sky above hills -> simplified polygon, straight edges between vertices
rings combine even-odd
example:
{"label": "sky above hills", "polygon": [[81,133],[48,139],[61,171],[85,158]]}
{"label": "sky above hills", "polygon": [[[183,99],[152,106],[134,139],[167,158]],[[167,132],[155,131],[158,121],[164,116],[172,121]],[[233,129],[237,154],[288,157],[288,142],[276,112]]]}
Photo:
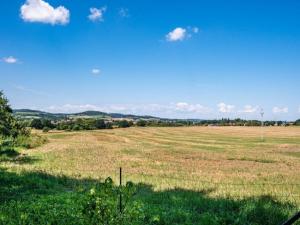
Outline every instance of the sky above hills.
{"label": "sky above hills", "polygon": [[111,112],[142,114],[174,118],[218,118],[225,117],[260,118],[260,109],[263,107],[265,119],[295,120],[300,116],[300,1],[283,0],[263,1],[253,0],[249,1],[223,0],[203,1],[113,0],[13,0],[2,0],[0,10],[0,87],[9,99],[13,108],[28,108],[56,112],[76,112],[88,110]]}

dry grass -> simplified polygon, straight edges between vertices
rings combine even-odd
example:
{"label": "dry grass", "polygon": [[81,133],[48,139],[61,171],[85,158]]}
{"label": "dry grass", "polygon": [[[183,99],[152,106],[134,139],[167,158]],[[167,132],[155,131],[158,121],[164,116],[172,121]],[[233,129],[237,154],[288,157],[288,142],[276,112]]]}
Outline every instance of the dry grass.
{"label": "dry grass", "polygon": [[300,127],[280,127],[264,128],[265,142],[260,141],[260,128],[250,127],[183,127],[181,128],[134,128],[77,132],[53,132],[45,134],[50,141],[46,145],[26,152],[30,156],[37,158],[38,162],[28,165],[6,165],[13,167],[10,169],[44,170],[53,174],[60,173],[75,177],[83,177],[104,178],[108,176],[116,178],[118,167],[122,166],[125,174],[125,179],[151,184],[157,189],[180,187],[195,190],[206,188],[212,189],[211,196],[229,195],[235,197],[242,197],[269,194],[283,200],[288,200],[300,203]]}

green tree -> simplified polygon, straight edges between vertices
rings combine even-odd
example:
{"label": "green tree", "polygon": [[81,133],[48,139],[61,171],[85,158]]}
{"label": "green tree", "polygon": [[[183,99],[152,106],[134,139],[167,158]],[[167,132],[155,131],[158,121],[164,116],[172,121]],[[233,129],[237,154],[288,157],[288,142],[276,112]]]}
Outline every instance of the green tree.
{"label": "green tree", "polygon": [[8,100],[4,95],[2,91],[0,91],[0,135],[4,136],[8,136],[17,137],[21,131],[25,133],[25,129],[21,126],[23,125],[18,123],[17,122],[13,116],[13,112],[8,102]]}
{"label": "green tree", "polygon": [[47,128],[51,129],[55,128],[54,124],[50,121],[52,120],[47,119],[43,119],[42,122],[43,128],[47,127]]}
{"label": "green tree", "polygon": [[105,124],[104,120],[100,120],[99,119],[95,120],[95,128],[98,129],[105,129],[106,128],[106,124]]}
{"label": "green tree", "polygon": [[130,127],[130,123],[126,120],[120,120],[122,121],[118,121],[118,127],[121,128],[125,128]]}
{"label": "green tree", "polygon": [[42,122],[41,119],[33,119],[31,122],[30,126],[33,128],[38,129],[42,129],[44,127]]}
{"label": "green tree", "polygon": [[141,120],[137,121],[136,125],[138,126],[145,127],[147,124],[148,123],[144,120]]}

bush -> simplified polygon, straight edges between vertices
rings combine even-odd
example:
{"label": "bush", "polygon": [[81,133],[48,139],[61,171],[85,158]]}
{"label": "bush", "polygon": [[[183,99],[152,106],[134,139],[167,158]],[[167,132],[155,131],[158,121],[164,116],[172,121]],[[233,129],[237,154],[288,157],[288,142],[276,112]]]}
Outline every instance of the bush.
{"label": "bush", "polygon": [[119,128],[126,128],[131,126],[132,125],[129,121],[125,120],[120,120],[122,121],[118,121],[117,124]]}
{"label": "bush", "polygon": [[[140,203],[132,201],[132,197],[136,191],[132,183],[128,182],[125,187],[120,188],[115,186],[111,178],[107,178],[104,183],[99,183],[96,187],[91,189],[89,195],[88,195],[84,204],[84,208],[83,213],[90,224],[100,224],[123,225],[138,225],[142,224],[144,217],[142,206]],[[120,212],[119,203],[119,195],[122,194],[123,203],[122,206],[122,212]]]}
{"label": "bush", "polygon": [[47,142],[47,139],[44,137],[37,135],[33,135],[29,136],[20,136],[16,137],[13,141],[13,145],[17,147],[19,147],[28,148],[28,149],[37,147]]}
{"label": "bush", "polygon": [[81,130],[81,127],[80,126],[76,124],[77,125],[74,125],[72,129],[73,131],[77,131]]}
{"label": "bush", "polygon": [[148,123],[144,120],[141,120],[137,121],[136,125],[138,126],[145,127],[147,124]]}
{"label": "bush", "polygon": [[[131,183],[127,183],[127,185],[121,188],[114,185],[111,179],[107,178],[104,183],[99,183],[91,189],[87,190],[69,191],[65,191],[65,186],[67,182],[64,177],[56,178],[43,174],[24,174],[20,176],[14,173],[0,172],[0,180],[9,187],[21,188],[19,193],[12,194],[8,188],[0,188],[0,201],[2,200],[3,204],[0,204],[0,224],[8,224],[12,225],[16,224],[36,224],[91,225],[95,224],[108,225],[139,225],[144,224],[144,213],[142,205],[132,198],[136,190]],[[122,193],[123,199],[123,210],[121,214],[119,211],[119,194]]]}

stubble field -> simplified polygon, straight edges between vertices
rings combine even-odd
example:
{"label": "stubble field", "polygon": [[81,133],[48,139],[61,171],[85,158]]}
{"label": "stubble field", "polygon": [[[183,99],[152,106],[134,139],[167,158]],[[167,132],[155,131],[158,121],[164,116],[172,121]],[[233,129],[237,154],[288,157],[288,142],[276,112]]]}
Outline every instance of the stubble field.
{"label": "stubble field", "polygon": [[103,178],[110,176],[118,180],[119,167],[123,167],[123,177],[128,180],[150,184],[156,189],[164,189],[177,187],[194,190],[200,190],[204,188],[213,188],[212,195],[232,195],[237,197],[268,194],[283,198],[287,197],[296,200],[300,198],[300,129],[296,127],[283,127],[263,128],[264,141],[261,141],[261,129],[253,127],[186,127],[182,128],[137,128],[76,132],[72,133],[64,132],[57,132],[46,134],[49,143],[38,148],[25,152],[36,159],[36,163],[24,166],[27,170],[43,170],[53,173],[62,173],[69,176],[80,177]]}

